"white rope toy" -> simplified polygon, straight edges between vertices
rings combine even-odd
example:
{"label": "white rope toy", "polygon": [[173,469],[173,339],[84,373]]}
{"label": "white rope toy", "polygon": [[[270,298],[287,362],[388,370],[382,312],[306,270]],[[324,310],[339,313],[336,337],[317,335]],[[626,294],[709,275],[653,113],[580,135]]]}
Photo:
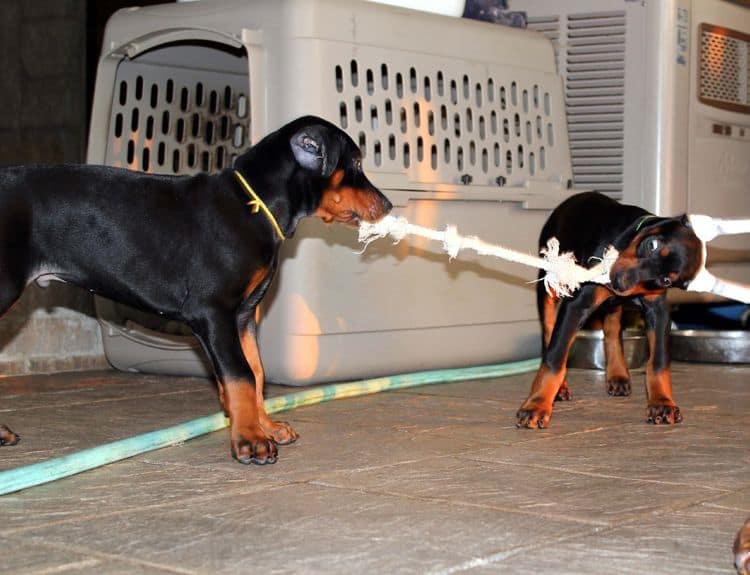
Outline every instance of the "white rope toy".
{"label": "white rope toy", "polygon": [[696,235],[702,241],[702,259],[700,268],[698,273],[686,288],[687,291],[693,291],[708,292],[748,304],[750,300],[750,286],[716,277],[706,269],[707,255],[706,244],[718,236],[734,234],[750,233],[750,219],[724,219],[714,218],[704,215],[688,215],[689,219]]}
{"label": "white rope toy", "polygon": [[599,264],[589,269],[577,265],[573,252],[559,253],[559,242],[555,237],[549,240],[546,247],[541,250],[542,258],[488,243],[474,236],[463,236],[459,234],[456,227],[449,225],[442,231],[411,224],[405,218],[388,215],[376,223],[361,222],[359,229],[359,241],[365,244],[365,249],[371,242],[390,235],[396,244],[408,235],[415,235],[442,242],[444,249],[453,260],[462,249],[472,249],[480,255],[489,255],[547,271],[543,280],[547,292],[554,295],[568,297],[584,283],[589,282],[604,284],[609,283],[609,270],[619,254],[611,245],[605,252]]}
{"label": "white rope toy", "polygon": [[[360,222],[359,241],[367,246],[375,240],[390,235],[396,244],[408,235],[415,235],[442,242],[444,249],[453,260],[461,249],[471,249],[481,255],[490,255],[525,265],[542,269],[547,272],[543,279],[547,292],[558,297],[569,297],[585,282],[608,284],[610,269],[620,253],[611,245],[606,249],[599,264],[589,269],[577,265],[573,252],[559,253],[559,241],[554,237],[549,240],[546,247],[540,250],[541,258],[485,242],[474,236],[461,236],[456,227],[449,225],[442,231],[411,224],[405,218],[388,215],[376,223]],[[721,235],[750,233],[750,219],[732,220],[713,218],[703,215],[688,215],[694,231],[702,243],[702,262],[698,273],[685,290],[707,292],[750,304],[750,287],[716,277],[706,269],[706,243]]]}

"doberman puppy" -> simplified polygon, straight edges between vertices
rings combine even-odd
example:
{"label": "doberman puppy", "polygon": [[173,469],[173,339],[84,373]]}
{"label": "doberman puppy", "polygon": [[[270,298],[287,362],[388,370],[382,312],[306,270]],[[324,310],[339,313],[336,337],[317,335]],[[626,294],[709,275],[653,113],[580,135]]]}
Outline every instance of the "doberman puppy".
{"label": "doberman puppy", "polygon": [[566,381],[566,363],[569,349],[577,332],[596,309],[602,312],[608,393],[617,396],[629,395],[631,391],[630,377],[622,352],[621,327],[622,303],[631,300],[644,314],[650,351],[646,379],[648,401],[647,420],[655,424],[681,422],[682,416],[672,397],[668,343],[670,317],[665,295],[667,286],[685,287],[698,272],[702,256],[702,244],[691,228],[687,217],[667,218],[657,217],[636,206],[624,205],[596,192],[584,192],[570,197],[556,208],[542,229],[539,242],[542,248],[552,236],[559,240],[561,252],[573,252],[577,262],[586,267],[596,265],[610,243],[618,250],[619,256],[610,269],[610,285],[585,284],[570,298],[564,299],[547,294],[542,282],[537,282],[537,302],[542,328],[542,360],[528,397],[517,412],[517,427],[543,428],[548,425],[555,399],[569,400],[570,396]]}
{"label": "doberman puppy", "polygon": [[735,564],[737,571],[740,575],[750,575],[750,519],[748,519],[737,535],[733,547],[733,551],[735,555]]}
{"label": "doberman puppy", "polygon": [[[240,463],[275,463],[278,446],[296,441],[298,435],[288,424],[270,420],[263,403],[264,372],[256,341],[256,310],[277,269],[279,248],[284,238],[292,235],[301,217],[315,215],[325,221],[356,225],[361,220],[375,222],[391,210],[392,204],[363,174],[360,149],[344,132],[322,118],[301,117],[273,132],[236,159],[234,167],[214,175],[178,176],[150,175],[116,168],[91,166],[13,167],[0,170],[0,313],[4,313],[17,300],[26,285],[36,279],[57,279],[84,287],[107,298],[188,324],[205,349],[217,379],[220,401],[231,422],[231,453]],[[0,425],[0,444],[12,445],[20,439],[8,428]]]}

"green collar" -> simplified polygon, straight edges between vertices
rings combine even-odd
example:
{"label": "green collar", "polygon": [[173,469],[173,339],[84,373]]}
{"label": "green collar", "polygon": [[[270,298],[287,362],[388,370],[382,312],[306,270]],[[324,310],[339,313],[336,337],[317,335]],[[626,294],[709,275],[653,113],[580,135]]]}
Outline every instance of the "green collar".
{"label": "green collar", "polygon": [[637,224],[635,228],[635,231],[639,231],[639,230],[647,220],[655,218],[659,217],[658,216],[652,215],[648,214],[650,215],[645,215],[640,218],[637,220]]}

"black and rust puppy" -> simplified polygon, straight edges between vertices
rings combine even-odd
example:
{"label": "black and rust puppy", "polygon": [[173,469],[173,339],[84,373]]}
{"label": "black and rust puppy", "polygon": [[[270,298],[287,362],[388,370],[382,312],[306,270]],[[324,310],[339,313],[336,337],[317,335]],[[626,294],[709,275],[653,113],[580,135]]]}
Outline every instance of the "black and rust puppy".
{"label": "black and rust puppy", "polygon": [[[377,221],[391,209],[391,202],[370,183],[362,171],[360,150],[344,132],[321,118],[303,116],[267,136],[237,159],[234,168],[215,175],[179,176],[148,175],[115,168],[90,166],[18,167],[0,169],[0,314],[10,308],[30,281],[43,276],[69,282],[116,301],[187,323],[206,350],[216,376],[221,403],[231,422],[231,454],[242,463],[274,463],[277,457],[277,444],[292,443],[298,436],[288,424],[272,421],[263,408],[264,373],[256,342],[256,309],[275,273],[282,238],[292,235],[301,217],[315,215],[326,221],[356,225],[360,220]],[[15,444],[19,437],[5,426],[0,426],[0,444]]]}
{"label": "black and rust puppy", "polygon": [[555,399],[570,399],[566,378],[566,365],[569,349],[577,332],[597,308],[602,312],[608,392],[612,395],[629,395],[631,390],[630,377],[622,352],[621,327],[622,305],[628,299],[641,309],[646,323],[650,354],[647,367],[646,382],[648,399],[647,420],[652,423],[679,423],[683,418],[672,398],[668,344],[670,316],[665,296],[667,286],[685,287],[698,272],[702,256],[702,244],[692,230],[687,217],[669,218],[657,217],[636,206],[624,205],[596,192],[586,192],[570,197],[555,209],[541,231],[540,248],[552,237],[559,239],[561,252],[572,251],[580,265],[591,267],[598,263],[608,245],[613,245],[620,254],[610,270],[610,285],[585,284],[570,298],[557,298],[546,293],[542,282],[537,283],[537,300],[542,329],[542,361],[528,397],[517,413],[517,426],[544,428],[548,425]]}

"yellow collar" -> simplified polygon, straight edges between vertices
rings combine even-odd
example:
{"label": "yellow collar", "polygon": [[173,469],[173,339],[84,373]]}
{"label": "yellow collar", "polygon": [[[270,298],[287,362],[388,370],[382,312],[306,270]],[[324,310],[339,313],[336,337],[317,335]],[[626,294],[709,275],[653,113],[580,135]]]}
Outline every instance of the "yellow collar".
{"label": "yellow collar", "polygon": [[252,213],[258,213],[259,210],[262,210],[276,231],[281,241],[286,239],[277,221],[274,216],[266,205],[254,191],[239,171],[234,170],[235,177],[251,200],[246,204],[252,207],[251,208]]}

